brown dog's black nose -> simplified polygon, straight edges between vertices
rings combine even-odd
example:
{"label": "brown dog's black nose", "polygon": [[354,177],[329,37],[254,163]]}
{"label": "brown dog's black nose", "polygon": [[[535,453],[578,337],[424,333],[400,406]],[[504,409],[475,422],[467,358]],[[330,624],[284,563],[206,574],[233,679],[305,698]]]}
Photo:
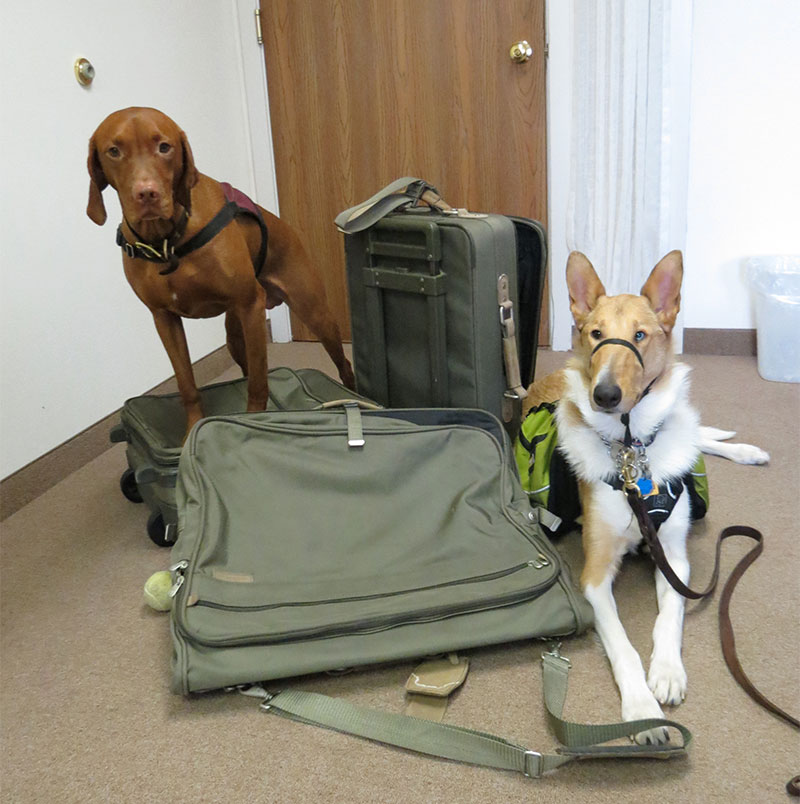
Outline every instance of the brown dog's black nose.
{"label": "brown dog's black nose", "polygon": [[617,385],[609,383],[599,383],[594,389],[593,394],[594,400],[599,407],[605,410],[612,410],[618,405],[622,397],[621,389]]}

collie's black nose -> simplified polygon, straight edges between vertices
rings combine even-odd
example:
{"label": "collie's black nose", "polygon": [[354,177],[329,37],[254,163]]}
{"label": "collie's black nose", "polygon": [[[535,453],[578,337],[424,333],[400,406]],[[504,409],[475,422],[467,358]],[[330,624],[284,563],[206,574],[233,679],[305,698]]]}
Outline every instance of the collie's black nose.
{"label": "collie's black nose", "polygon": [[601,408],[605,410],[612,410],[618,405],[622,397],[621,389],[617,385],[609,383],[600,383],[594,388],[593,395],[595,403]]}

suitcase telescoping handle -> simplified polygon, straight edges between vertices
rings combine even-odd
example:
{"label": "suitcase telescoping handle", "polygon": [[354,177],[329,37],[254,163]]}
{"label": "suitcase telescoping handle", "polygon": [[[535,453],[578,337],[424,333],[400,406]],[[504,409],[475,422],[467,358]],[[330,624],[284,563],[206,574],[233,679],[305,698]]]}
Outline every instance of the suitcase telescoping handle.
{"label": "suitcase telescoping handle", "polygon": [[452,209],[441,197],[435,187],[421,179],[412,177],[403,177],[391,183],[367,200],[341,212],[335,219],[336,226],[345,234],[351,234],[369,228],[391,212],[406,204],[417,204],[422,201],[440,212],[448,211]]}

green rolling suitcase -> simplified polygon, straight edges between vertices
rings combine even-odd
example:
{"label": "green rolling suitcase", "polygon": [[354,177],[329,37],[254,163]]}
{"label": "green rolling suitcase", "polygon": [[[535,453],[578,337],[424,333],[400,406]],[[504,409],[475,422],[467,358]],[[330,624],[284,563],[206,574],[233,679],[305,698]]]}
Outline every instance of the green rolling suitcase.
{"label": "green rolling suitcase", "polygon": [[[128,467],[121,476],[120,487],[125,497],[133,502],[145,502],[150,512],[146,531],[153,542],[160,546],[170,546],[175,542],[178,516],[175,489],[186,415],[177,393],[164,395],[145,395],[129,399],[122,408],[119,424],[110,431],[111,442],[125,442]],[[336,400],[362,398],[318,370],[281,367],[269,371],[269,393],[268,410],[305,410],[314,409]],[[200,391],[206,416],[244,412],[247,404],[247,378],[240,378],[236,380],[204,386]]]}
{"label": "green rolling suitcase", "polygon": [[[546,255],[546,237],[541,223],[521,218],[451,209],[429,184],[417,179],[403,178],[380,191],[373,198],[338,215],[336,224],[344,233],[355,373],[358,391],[386,407],[464,407],[485,409],[501,419],[512,434],[518,426],[521,402],[534,373]],[[431,206],[415,206],[420,199]]]}

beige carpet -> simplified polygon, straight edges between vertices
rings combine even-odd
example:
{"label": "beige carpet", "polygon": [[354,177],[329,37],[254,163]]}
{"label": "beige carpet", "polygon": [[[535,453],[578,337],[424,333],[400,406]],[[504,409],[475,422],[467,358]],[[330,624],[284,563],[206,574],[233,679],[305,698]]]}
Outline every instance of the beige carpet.
{"label": "beige carpet", "polygon": [[[170,650],[168,617],[144,607],[140,592],[146,577],[169,564],[169,552],[152,545],[145,532],[146,510],[123,499],[117,484],[125,465],[124,447],[118,444],[6,520],[2,530],[2,771],[0,793],[3,802],[442,802],[590,801],[607,802],[785,802],[784,782],[800,770],[800,743],[797,732],[756,706],[737,686],[725,668],[718,644],[716,604],[687,606],[684,655],[689,678],[688,700],[670,713],[690,728],[696,739],[684,760],[574,763],[541,780],[427,758],[263,714],[254,700],[223,692],[185,700],[168,692]],[[696,586],[709,577],[713,536],[725,525],[746,522],[764,530],[766,551],[741,582],[731,607],[741,658],[750,677],[775,701],[800,715],[799,603],[800,386],[761,381],[752,358],[689,356],[686,360],[695,368],[693,396],[705,423],[731,429],[772,453],[769,467],[745,467],[708,457],[713,507],[689,543]],[[538,661],[541,644],[516,644],[473,652],[470,678],[449,707],[447,722],[491,731],[547,752],[556,744],[544,724]],[[599,723],[618,719],[618,699],[605,658],[592,634],[566,642],[563,649],[574,665],[565,715],[572,719]],[[335,677],[302,678],[297,685],[396,712],[402,711],[404,683],[412,662]],[[646,559],[631,559],[619,579],[616,596],[627,631],[646,661],[655,607],[651,566]],[[333,368],[315,345],[271,345],[271,364]],[[724,555],[725,575],[750,544],[729,542]],[[571,535],[559,545],[571,563],[579,568],[578,539]],[[564,355],[540,354],[541,374],[560,364]]]}

